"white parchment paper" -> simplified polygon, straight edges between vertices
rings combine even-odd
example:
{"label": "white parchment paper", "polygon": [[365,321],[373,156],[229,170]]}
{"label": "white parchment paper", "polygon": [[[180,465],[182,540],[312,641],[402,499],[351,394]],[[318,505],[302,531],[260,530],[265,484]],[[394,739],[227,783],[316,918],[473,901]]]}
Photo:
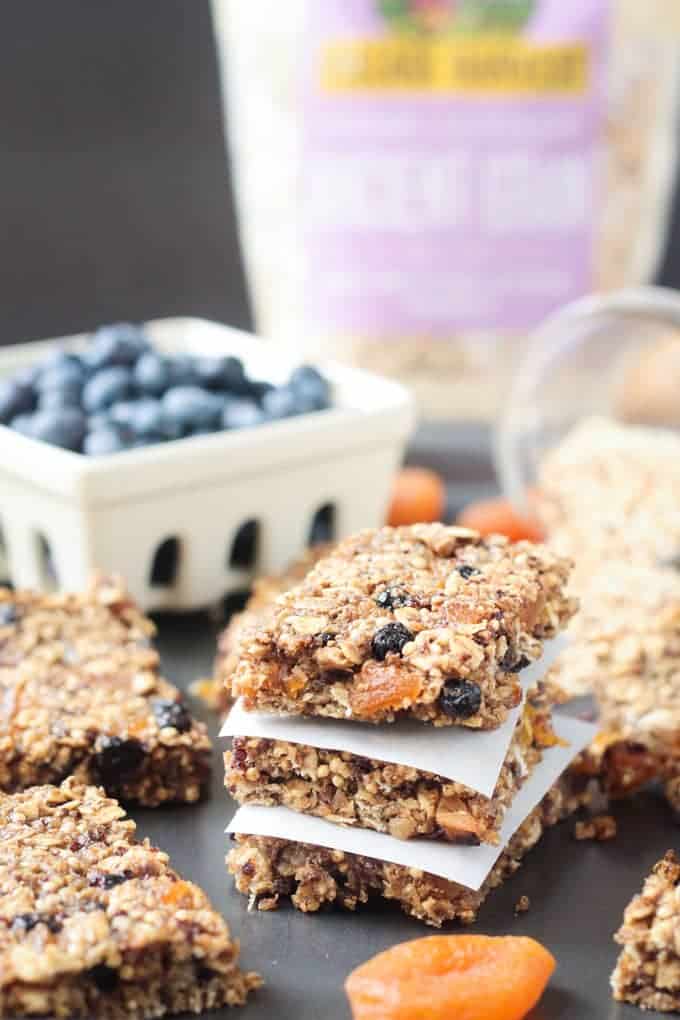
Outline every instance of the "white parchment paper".
{"label": "white parchment paper", "polygon": [[545,751],[543,760],[525,783],[506,814],[501,831],[501,846],[461,847],[433,840],[401,840],[366,829],[341,826],[282,807],[242,806],[225,831],[280,838],[322,846],[419,869],[463,885],[473,890],[479,889],[513,834],[573,759],[595,737],[597,726],[560,715],[555,721],[555,730],[561,738],[569,742],[567,747],[557,746]]}
{"label": "white parchment paper", "polygon": [[[494,731],[473,730],[458,726],[437,728],[415,720],[402,719],[392,724],[374,724],[304,716],[279,716],[245,711],[240,700],[235,703],[221,729],[220,736],[241,736],[286,741],[329,750],[344,751],[370,758],[427,771],[464,785],[488,797],[494,791],[522,706],[512,710],[504,724]],[[566,645],[566,640],[561,637],[545,643],[543,656],[520,673],[524,692],[542,678]]]}

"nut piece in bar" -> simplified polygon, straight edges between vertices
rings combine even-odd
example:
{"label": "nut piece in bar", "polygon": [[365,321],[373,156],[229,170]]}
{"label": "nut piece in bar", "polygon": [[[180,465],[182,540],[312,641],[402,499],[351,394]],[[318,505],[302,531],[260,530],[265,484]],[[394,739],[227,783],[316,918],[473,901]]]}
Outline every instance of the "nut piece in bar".
{"label": "nut piece in bar", "polygon": [[485,538],[467,529],[436,524],[366,531],[341,543],[312,569],[298,586],[279,596],[270,622],[240,640],[240,659],[232,678],[234,695],[243,697],[246,709],[298,715],[311,715],[387,723],[403,715],[436,725],[495,729],[521,700],[518,671],[542,655],[543,639],[555,637],[575,612],[575,602],[564,593],[571,564],[546,548],[525,542],[511,544],[499,535]]}
{"label": "nut piece in bar", "polygon": [[0,1018],[47,1016],[93,1020],[136,1020],[243,1003],[249,992],[261,983],[256,974],[242,972],[238,966],[239,948],[200,888],[180,878],[170,866],[167,855],[145,841],[135,840],[135,826],[119,805],[100,790],[68,779],[60,786],[43,785],[12,795],[0,794]]}
{"label": "nut piece in bar", "polygon": [[399,865],[340,851],[268,837],[236,835],[236,844],[227,857],[228,870],[234,876],[236,888],[261,910],[275,909],[282,898],[289,897],[296,908],[304,912],[316,912],[325,904],[334,904],[352,910],[376,897],[396,901],[406,913],[432,926],[439,927],[449,921],[472,923],[489,892],[517,870],[523,857],[540,839],[545,829],[559,821],[575,808],[564,780],[560,780],[547,794],[516,832],[498,859],[483,885],[476,891],[438,877]]}
{"label": "nut piece in bar", "polygon": [[634,897],[624,912],[623,923],[614,938],[623,947],[611,978],[613,995],[616,1000],[628,1002],[646,1009],[668,1012],[680,1012],[680,862],[674,852],[669,851],[655,867],[645,881],[641,894]]}
{"label": "nut piece in bar", "polygon": [[155,626],[140,612],[120,582],[99,577],[85,594],[48,594],[0,589],[0,790],[12,792],[45,783],[58,783],[70,774],[82,782],[102,785],[110,795],[151,807],[168,801],[191,802],[198,799],[209,774],[210,743],[205,726],[193,719],[178,690],[160,676],[158,654],[150,645]]}
{"label": "nut piece in bar", "polygon": [[345,752],[321,749],[285,741],[243,737],[234,738],[231,751],[225,754],[226,776],[224,781],[231,795],[241,804],[282,805],[302,813],[315,815],[335,823],[373,829],[401,839],[428,837],[462,845],[497,844],[504,815],[522,784],[542,758],[542,749],[554,745],[558,739],[552,731],[550,707],[538,691],[533,692],[532,702],[526,706],[516,727],[492,797],[485,796],[461,784],[416,768],[372,759]]}

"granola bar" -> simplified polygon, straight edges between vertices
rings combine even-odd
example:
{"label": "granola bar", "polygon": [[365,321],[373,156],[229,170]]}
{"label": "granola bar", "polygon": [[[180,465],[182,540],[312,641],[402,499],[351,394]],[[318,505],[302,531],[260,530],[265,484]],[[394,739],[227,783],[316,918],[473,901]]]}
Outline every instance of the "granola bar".
{"label": "granola bar", "polygon": [[536,690],[517,725],[492,797],[487,797],[466,786],[416,768],[370,759],[347,752],[320,749],[287,741],[242,737],[234,738],[231,752],[225,752],[226,786],[237,802],[268,806],[281,805],[337,823],[373,829],[404,840],[419,836],[477,846],[481,841],[497,845],[504,814],[523,783],[542,758],[542,749],[558,742],[551,726],[551,711],[545,697]]}
{"label": "granola bar", "polygon": [[196,801],[209,774],[210,744],[205,727],[192,718],[177,689],[160,676],[158,653],[149,645],[155,626],[142,615],[120,583],[99,578],[84,595],[0,591],[0,790],[12,792],[45,783],[58,783],[71,774],[84,783],[100,784],[113,796],[151,806],[168,801]]}
{"label": "granola bar", "polygon": [[634,897],[625,911],[622,926],[614,937],[623,948],[611,978],[614,999],[629,1002],[644,1008],[665,1012],[680,1012],[680,862],[674,852],[669,851],[655,867],[645,881],[641,894]]}
{"label": "granola bar", "polygon": [[0,1018],[35,1016],[71,1017],[86,1020],[143,1020],[176,1013],[244,1003],[248,992],[260,983],[258,976],[238,969],[239,944],[231,938],[226,925],[197,886],[182,880],[170,866],[167,855],[145,841],[135,840],[135,826],[116,802],[94,787],[84,787],[71,778],[59,786],[43,785],[12,795],[0,794]]}
{"label": "granola bar", "polygon": [[309,548],[280,574],[262,576],[254,581],[252,592],[243,610],[233,615],[218,638],[218,647],[212,679],[199,681],[191,690],[222,717],[232,703],[231,678],[239,659],[241,639],[251,631],[267,623],[274,615],[276,599],[278,595],[288,590],[301,581],[316,562],[331,549],[331,543],[322,543]]}
{"label": "granola bar", "polygon": [[[608,586],[603,581],[598,587],[609,592],[608,599],[613,614],[591,632],[590,652],[591,668],[589,680],[599,705],[602,732],[580,761],[580,767],[599,779],[606,792],[614,796],[623,796],[634,792],[653,778],[666,781],[669,800],[675,803],[680,772],[680,579],[674,571],[617,564],[611,566]],[[563,659],[558,678],[562,682],[565,668]]]}
{"label": "granola bar", "polygon": [[326,903],[333,903],[351,910],[377,896],[398,902],[407,914],[438,928],[448,921],[473,922],[489,892],[517,870],[523,857],[539,840],[544,830],[566,816],[573,808],[567,786],[561,780],[546,795],[541,803],[528,817],[509,842],[478,892],[419,870],[362,856],[285,840],[258,836],[236,835],[236,844],[227,857],[228,870],[234,875],[236,888],[262,910],[276,909],[282,898],[289,897],[295,907],[304,912],[316,912]]}
{"label": "granola bar", "polygon": [[341,543],[329,556],[321,560],[298,586],[278,597],[272,621],[241,641],[239,662],[232,679],[234,695],[243,697],[246,709],[298,715],[313,715],[378,722],[408,715],[439,726],[462,725],[473,728],[497,728],[520,699],[519,670],[541,656],[544,638],[554,637],[572,616],[576,604],[564,593],[570,564],[544,547],[524,542],[512,544],[498,535],[486,539],[467,529],[436,524],[366,531]]}

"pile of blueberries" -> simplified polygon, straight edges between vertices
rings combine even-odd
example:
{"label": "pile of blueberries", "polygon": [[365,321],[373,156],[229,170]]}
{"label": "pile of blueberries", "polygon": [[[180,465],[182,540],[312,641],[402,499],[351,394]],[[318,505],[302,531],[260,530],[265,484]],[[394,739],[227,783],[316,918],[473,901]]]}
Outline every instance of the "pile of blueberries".
{"label": "pile of blueberries", "polygon": [[249,378],[240,359],[233,356],[212,357],[183,355],[167,356],[155,349],[141,326],[123,323],[99,327],[80,355],[59,349],[30,369],[0,383],[0,422],[29,437],[88,455],[110,454],[141,446],[224,430],[245,428],[329,408],[331,397],[329,383],[317,369],[306,364],[296,368],[283,386]]}

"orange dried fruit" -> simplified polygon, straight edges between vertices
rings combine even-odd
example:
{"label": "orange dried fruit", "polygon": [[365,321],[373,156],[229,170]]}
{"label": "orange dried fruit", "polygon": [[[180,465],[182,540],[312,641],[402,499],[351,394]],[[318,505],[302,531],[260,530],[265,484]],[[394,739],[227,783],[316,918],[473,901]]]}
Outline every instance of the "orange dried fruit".
{"label": "orange dried fruit", "polygon": [[177,907],[191,907],[193,904],[196,887],[189,882],[180,880],[172,884],[168,892],[163,895],[162,902],[166,904],[170,904]]}
{"label": "orange dried fruit", "polygon": [[508,499],[493,499],[473,503],[464,509],[456,520],[459,525],[478,531],[481,535],[498,534],[504,535],[514,542],[524,540],[539,542],[544,540],[546,534],[539,521],[530,514],[521,514]]}
{"label": "orange dried fruit", "polygon": [[399,944],[367,961],[350,974],[345,985],[354,1020],[521,1020],[539,1000],[556,965],[554,957],[539,943],[531,938],[517,936],[495,937],[462,934],[449,936],[431,936]]}
{"label": "orange dried fruit", "polygon": [[410,525],[415,523],[439,521],[443,518],[446,504],[446,487],[440,476],[435,472],[425,468],[415,467],[407,467],[398,472],[393,483],[391,501],[387,517],[387,523],[392,526]]}
{"label": "orange dried fruit", "polygon": [[416,672],[402,666],[388,665],[371,660],[366,662],[353,684],[350,695],[351,708],[355,716],[366,719],[372,719],[408,706],[417,699],[422,689],[422,680]]}

